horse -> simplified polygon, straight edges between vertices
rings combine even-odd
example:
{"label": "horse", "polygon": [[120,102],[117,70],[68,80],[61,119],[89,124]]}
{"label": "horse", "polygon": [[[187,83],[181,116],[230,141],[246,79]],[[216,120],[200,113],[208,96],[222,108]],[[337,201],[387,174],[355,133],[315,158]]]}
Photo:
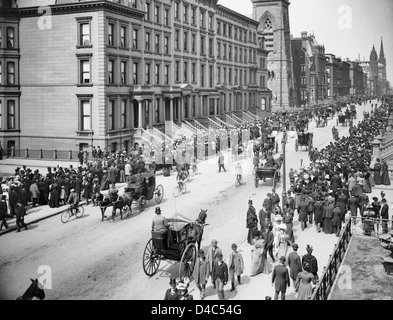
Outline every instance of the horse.
{"label": "horse", "polygon": [[123,217],[123,209],[126,208],[127,210],[127,217],[132,212],[131,207],[132,201],[133,199],[132,194],[125,192],[123,196],[119,196],[115,193],[113,196],[100,194],[97,198],[101,212],[102,216],[102,221],[106,218],[105,213],[106,209],[111,206],[113,207],[112,214],[112,220],[114,220],[116,213],[117,209],[121,210],[120,211],[120,216],[122,221]]}
{"label": "horse", "polygon": [[207,209],[205,210],[201,209],[197,219],[193,222],[191,223],[190,228],[190,237],[194,239],[197,243],[198,247],[198,251],[200,249],[205,224],[207,226],[206,222],[207,214],[206,215]]}
{"label": "horse", "polygon": [[38,300],[43,300],[45,297],[45,293],[43,289],[39,288],[38,283],[38,279],[32,280],[34,279],[30,279],[32,283],[31,284],[22,296],[20,296],[15,300],[32,300],[34,297],[40,299]]}

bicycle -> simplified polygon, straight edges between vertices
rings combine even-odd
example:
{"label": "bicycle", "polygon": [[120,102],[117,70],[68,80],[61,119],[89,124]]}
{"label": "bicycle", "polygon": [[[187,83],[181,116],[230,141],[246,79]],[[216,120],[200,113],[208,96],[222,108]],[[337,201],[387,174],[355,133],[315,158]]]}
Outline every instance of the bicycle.
{"label": "bicycle", "polygon": [[179,181],[174,189],[173,193],[175,197],[178,197],[180,194],[185,193],[186,193],[187,189],[185,180],[180,182]]}
{"label": "bicycle", "polygon": [[241,175],[237,175],[236,178],[235,182],[235,186],[236,188],[240,186],[242,177]]}
{"label": "bicycle", "polygon": [[63,212],[61,215],[61,220],[63,223],[67,223],[70,219],[71,216],[74,215],[78,218],[82,217],[83,213],[84,215],[84,210],[83,206],[78,206],[76,213],[71,213],[71,206],[69,206],[67,210],[63,211]]}

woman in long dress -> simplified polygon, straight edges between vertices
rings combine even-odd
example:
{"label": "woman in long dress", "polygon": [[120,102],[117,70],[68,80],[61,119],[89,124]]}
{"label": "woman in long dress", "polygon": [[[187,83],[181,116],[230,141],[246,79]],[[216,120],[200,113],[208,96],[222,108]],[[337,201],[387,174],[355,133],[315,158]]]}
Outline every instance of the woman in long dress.
{"label": "woman in long dress", "polygon": [[295,284],[295,289],[298,293],[297,298],[297,300],[308,300],[311,298],[312,294],[312,283],[316,284],[315,283],[315,277],[312,273],[308,272],[310,271],[310,266],[307,262],[303,262],[303,271],[300,272],[297,277]]}
{"label": "woman in long dress", "polygon": [[388,169],[388,167],[385,160],[383,160],[381,167],[381,174],[382,184],[385,185],[389,185],[391,184],[390,181]]}
{"label": "woman in long dress", "polygon": [[279,233],[278,236],[277,251],[276,256],[278,260],[281,256],[287,257],[288,250],[288,246],[290,246],[293,244],[289,241],[289,237],[286,233],[286,229],[285,225],[281,225],[279,230],[281,231]]}
{"label": "woman in long dress", "polygon": [[333,225],[332,221],[333,213],[333,205],[331,204],[325,204],[324,208],[323,209],[323,232],[326,234],[332,234],[333,232]]}
{"label": "woman in long dress", "polygon": [[293,191],[295,195],[295,209],[298,210],[298,209],[300,202],[302,191],[302,187],[301,189],[299,182],[294,189]]}
{"label": "woman in long dress", "polygon": [[372,187],[370,179],[371,175],[370,171],[368,170],[366,174],[365,173],[364,182],[364,192],[367,193],[371,193],[372,191]]}
{"label": "woman in long dress", "polygon": [[380,160],[378,157],[376,160],[376,164],[375,162],[373,170],[374,172],[374,181],[376,185],[380,185],[382,184],[381,173],[381,167]]}
{"label": "woman in long dress", "polygon": [[284,215],[283,217],[283,221],[286,226],[286,232],[289,238],[289,241],[294,242],[293,223],[294,210],[290,207],[290,203],[288,202],[287,202],[283,210]]}
{"label": "woman in long dress", "polygon": [[254,241],[254,247],[251,252],[251,268],[250,277],[255,276],[263,272],[264,271],[263,258],[265,243],[264,239],[261,236],[261,232],[259,231],[255,231],[254,236],[253,243]]}

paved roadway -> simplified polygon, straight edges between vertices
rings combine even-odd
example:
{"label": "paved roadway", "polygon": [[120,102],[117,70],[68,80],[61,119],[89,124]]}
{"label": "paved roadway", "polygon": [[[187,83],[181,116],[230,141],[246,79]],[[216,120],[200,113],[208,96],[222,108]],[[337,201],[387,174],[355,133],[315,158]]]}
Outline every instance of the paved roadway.
{"label": "paved roadway", "polygon": [[[0,299],[13,299],[22,294],[29,284],[29,278],[39,278],[38,267],[44,265],[50,266],[52,271],[52,290],[46,290],[46,299],[162,299],[167,288],[170,276],[178,276],[178,264],[162,261],[158,272],[150,278],[144,274],[142,266],[142,257],[145,246],[150,238],[151,220],[154,215],[155,201],[147,201],[147,209],[140,214],[134,207],[134,213],[129,217],[121,221],[118,214],[114,222],[109,219],[102,222],[99,209],[90,205],[85,208],[85,215],[80,219],[73,219],[66,224],[61,223],[60,216],[55,216],[31,225],[28,231],[6,234],[0,237]],[[254,204],[258,212],[266,195],[273,188],[270,179],[255,189],[251,170],[251,158],[241,159],[245,181],[239,188],[235,188],[234,164],[229,161],[230,155],[226,154],[227,172],[218,173],[217,158],[198,164],[200,173],[188,184],[188,192],[175,199],[172,193],[175,183],[174,173],[169,177],[158,176],[157,181],[164,186],[164,199],[160,206],[165,217],[172,217],[179,213],[194,221],[201,209],[209,209],[202,245],[204,247],[208,246],[213,238],[217,239],[226,257],[229,253],[232,243],[237,243],[246,263],[242,286],[231,294],[227,285],[227,298],[232,299],[264,299],[265,295],[273,295],[269,275],[259,275],[253,278],[249,277],[250,253],[251,247],[245,241],[247,233],[246,222],[247,201],[250,196],[254,199]],[[302,233],[297,220],[294,225],[296,242],[300,244],[299,254],[304,254],[306,244],[311,244],[318,259],[321,272],[337,240],[334,235],[317,234],[314,227],[310,226]],[[289,138],[286,154],[287,160],[287,175],[290,168],[298,169],[302,158],[304,165],[308,165],[308,152],[301,147],[297,153],[294,148],[295,138]],[[311,122],[309,130],[314,132],[314,146],[320,149],[329,143],[332,137],[331,129],[336,123],[336,116],[325,128],[315,128],[315,122]],[[364,109],[371,110],[370,105],[358,107],[358,118],[355,123],[360,120]],[[207,300],[216,298],[211,285],[207,291]],[[339,126],[339,136],[348,134],[348,127]],[[294,293],[289,290],[287,298],[294,299]],[[277,185],[277,192],[281,194],[282,182]],[[193,290],[194,298],[199,299],[197,291]],[[277,139],[281,140],[280,134]]]}

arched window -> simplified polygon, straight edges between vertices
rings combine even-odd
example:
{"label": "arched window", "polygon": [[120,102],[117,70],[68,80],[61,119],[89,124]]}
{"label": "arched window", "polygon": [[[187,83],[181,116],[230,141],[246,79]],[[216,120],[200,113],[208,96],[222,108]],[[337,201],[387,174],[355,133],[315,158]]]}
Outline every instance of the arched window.
{"label": "arched window", "polygon": [[266,110],[266,98],[262,98],[261,103],[261,108],[262,110]]}

